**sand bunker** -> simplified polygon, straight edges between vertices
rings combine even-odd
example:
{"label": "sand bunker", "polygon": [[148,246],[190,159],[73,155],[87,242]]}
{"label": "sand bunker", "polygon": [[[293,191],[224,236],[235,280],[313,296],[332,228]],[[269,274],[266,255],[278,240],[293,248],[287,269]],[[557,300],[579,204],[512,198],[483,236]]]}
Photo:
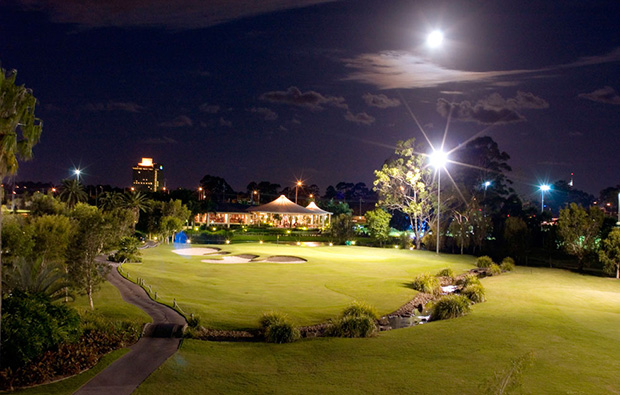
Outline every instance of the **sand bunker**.
{"label": "sand bunker", "polygon": [[261,261],[266,262],[275,263],[286,264],[295,264],[308,262],[305,259],[293,256],[287,256],[279,255],[277,256],[271,256]]}
{"label": "sand bunker", "polygon": [[171,251],[179,255],[188,256],[197,256],[213,254],[219,251],[219,249],[215,248],[182,248],[184,249],[179,249]]}
{"label": "sand bunker", "polygon": [[236,256],[221,256],[221,259],[209,259],[201,260],[201,262],[219,264],[235,264],[248,263],[257,256],[255,255],[238,255]]}

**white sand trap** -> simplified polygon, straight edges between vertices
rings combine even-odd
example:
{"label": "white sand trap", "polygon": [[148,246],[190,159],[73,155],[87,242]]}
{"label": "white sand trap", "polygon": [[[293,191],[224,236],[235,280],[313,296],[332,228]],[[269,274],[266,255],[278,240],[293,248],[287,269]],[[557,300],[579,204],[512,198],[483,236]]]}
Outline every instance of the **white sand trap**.
{"label": "white sand trap", "polygon": [[211,254],[215,253],[219,251],[219,249],[213,248],[182,248],[184,249],[179,249],[171,251],[179,255],[188,256],[198,256]]}
{"label": "white sand trap", "polygon": [[305,259],[293,256],[283,256],[277,255],[279,256],[271,256],[263,260],[261,260],[261,262],[265,262],[283,264],[297,264],[306,263],[307,261]]}
{"label": "white sand trap", "polygon": [[221,259],[209,259],[201,260],[201,262],[217,264],[239,264],[251,262],[252,258],[245,256],[222,256]]}

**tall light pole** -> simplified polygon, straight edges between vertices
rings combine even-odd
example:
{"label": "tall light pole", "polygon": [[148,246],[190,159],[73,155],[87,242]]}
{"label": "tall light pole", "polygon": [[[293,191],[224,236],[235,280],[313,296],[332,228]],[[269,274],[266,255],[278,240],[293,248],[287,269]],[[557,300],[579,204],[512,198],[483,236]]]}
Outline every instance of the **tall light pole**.
{"label": "tall light pole", "polygon": [[74,173],[76,176],[76,178],[78,182],[80,181],[80,177],[81,171],[80,169],[74,169]]}
{"label": "tall light pole", "polygon": [[545,192],[550,190],[551,189],[549,185],[545,184],[544,184],[540,186],[541,196],[541,213],[544,212],[544,194]]}
{"label": "tall light pole", "polygon": [[436,169],[438,177],[437,200],[438,204],[437,209],[437,230],[436,253],[439,254],[440,236],[440,199],[441,177],[441,170],[444,169],[447,162],[447,154],[441,150],[437,150],[430,154],[429,157],[431,166],[432,166]]}
{"label": "tall light pole", "polygon": [[616,226],[620,227],[620,191],[618,194],[618,223],[617,221]]}
{"label": "tall light pole", "polygon": [[302,181],[297,181],[296,186],[295,202],[297,205],[298,199],[298,189],[301,185],[302,187]]}

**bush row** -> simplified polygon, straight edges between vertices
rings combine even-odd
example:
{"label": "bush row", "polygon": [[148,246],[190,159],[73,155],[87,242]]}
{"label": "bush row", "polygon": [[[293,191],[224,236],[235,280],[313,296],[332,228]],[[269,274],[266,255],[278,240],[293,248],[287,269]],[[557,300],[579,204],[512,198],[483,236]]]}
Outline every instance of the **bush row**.
{"label": "bush row", "polygon": [[515,261],[511,257],[507,257],[503,259],[500,265],[496,264],[489,256],[481,256],[476,259],[476,266],[479,268],[486,268],[490,269],[491,275],[497,275],[504,271],[513,271],[515,268]]}

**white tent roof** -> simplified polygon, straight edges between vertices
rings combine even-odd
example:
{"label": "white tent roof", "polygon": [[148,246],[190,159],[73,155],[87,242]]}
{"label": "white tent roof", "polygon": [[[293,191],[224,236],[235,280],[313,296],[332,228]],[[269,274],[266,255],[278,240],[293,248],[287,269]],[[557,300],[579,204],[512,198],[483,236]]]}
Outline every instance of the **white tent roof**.
{"label": "white tent roof", "polygon": [[318,207],[315,203],[316,202],[311,202],[306,208],[313,211],[314,213],[319,215],[324,214],[332,214],[334,213],[328,212]]}
{"label": "white tent roof", "polygon": [[318,214],[314,211],[299,205],[291,201],[282,194],[280,197],[273,201],[269,203],[262,205],[248,208],[247,211],[254,212],[272,213],[287,214]]}

